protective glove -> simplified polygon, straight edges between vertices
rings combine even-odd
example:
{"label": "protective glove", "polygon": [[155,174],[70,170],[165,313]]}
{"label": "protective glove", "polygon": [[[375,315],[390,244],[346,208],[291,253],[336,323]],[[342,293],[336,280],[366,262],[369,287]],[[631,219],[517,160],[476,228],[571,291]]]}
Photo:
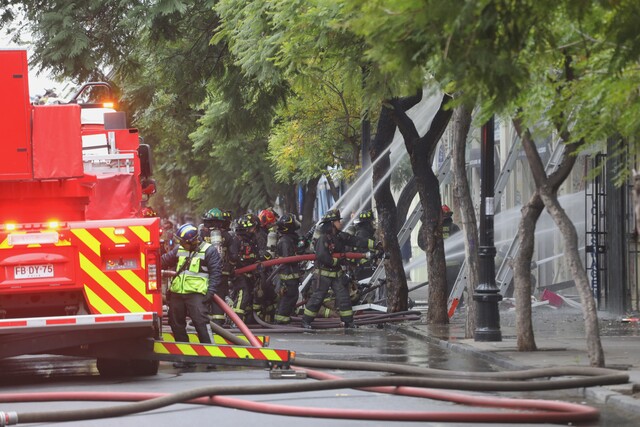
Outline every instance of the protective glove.
{"label": "protective glove", "polygon": [[205,295],[205,303],[209,302],[213,300],[213,296],[215,295],[215,292],[208,291]]}
{"label": "protective glove", "polygon": [[383,243],[384,242],[380,241],[376,243],[375,248],[375,249],[379,251],[383,250]]}

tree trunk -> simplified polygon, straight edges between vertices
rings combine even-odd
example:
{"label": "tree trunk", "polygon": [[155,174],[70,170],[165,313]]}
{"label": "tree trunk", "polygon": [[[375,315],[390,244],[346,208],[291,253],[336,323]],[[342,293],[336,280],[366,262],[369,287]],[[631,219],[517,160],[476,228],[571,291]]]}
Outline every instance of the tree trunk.
{"label": "tree trunk", "polygon": [[338,201],[340,197],[339,191],[338,190],[333,181],[333,180],[330,175],[326,174],[325,177],[326,177],[330,192],[334,200],[334,201]]}
{"label": "tree trunk", "polygon": [[546,208],[561,232],[565,246],[565,260],[575,281],[576,288],[581,299],[587,344],[587,351],[592,367],[605,367],[604,354],[599,335],[599,331],[596,304],[591,291],[587,274],[582,262],[579,251],[577,233],[575,227],[559,202],[556,195],[547,187],[542,186],[540,193]]}
{"label": "tree trunk", "polygon": [[[384,249],[389,258],[384,261],[386,280],[387,312],[407,311],[408,307],[408,288],[400,248],[397,237],[398,230],[397,223],[397,208],[390,187],[390,175],[385,178],[390,168],[390,153],[388,148],[393,139],[396,128],[388,108],[383,106],[381,111],[376,134],[371,143],[369,153],[374,164],[372,173],[373,187],[378,188],[374,195],[378,217],[378,232],[384,245]],[[384,177],[384,182],[379,184]]]}
{"label": "tree trunk", "polygon": [[315,201],[317,193],[317,186],[320,178],[319,176],[309,180],[304,187],[304,194],[302,210],[302,216],[301,229],[306,233],[315,223],[313,216]]}
{"label": "tree trunk", "polygon": [[412,106],[423,98],[421,92],[415,96],[400,100],[396,99],[391,101],[393,107],[392,116],[402,135],[409,155],[418,190],[423,208],[421,235],[426,244],[426,254],[429,282],[427,324],[448,324],[446,272],[446,265],[442,232],[441,203],[439,181],[431,167],[431,160],[440,139],[452,115],[452,110],[445,108],[446,103],[452,98],[448,95],[444,95],[439,109],[432,121],[430,128],[424,136],[420,137],[415,125],[406,113],[408,104],[415,102]]}
{"label": "tree trunk", "polygon": [[460,213],[462,229],[464,234],[467,286],[465,302],[466,309],[465,338],[472,338],[475,330],[476,307],[472,295],[479,282],[478,235],[477,222],[466,171],[465,149],[472,118],[470,109],[464,106],[459,106],[453,112],[453,136],[452,159],[453,183],[453,194]]}
{"label": "tree trunk", "polygon": [[531,270],[531,262],[535,246],[535,232],[536,224],[544,208],[542,200],[537,191],[521,210],[522,216],[518,228],[518,236],[520,240],[520,246],[513,263],[514,275],[514,294],[516,305],[516,323],[517,345],[519,351],[537,351],[534,335],[532,319],[531,299],[532,293]]}
{"label": "tree trunk", "polygon": [[404,187],[398,199],[397,205],[398,229],[399,230],[403,227],[408,217],[409,211],[411,204],[417,193],[416,181],[415,177],[411,177]]}
{"label": "tree trunk", "polygon": [[[575,152],[580,143],[568,144],[562,161],[556,171],[548,177],[542,164],[539,154],[528,130],[523,130],[519,121],[514,119],[514,124],[522,140],[523,147],[529,162],[538,193],[551,217],[557,225],[562,236],[565,247],[565,259],[574,280],[576,288],[581,299],[587,344],[587,352],[592,366],[604,367],[604,354],[600,339],[595,301],[591,293],[586,271],[582,263],[579,252],[577,234],[575,227],[558,201],[557,192],[560,185],[569,174],[576,160]],[[568,135],[563,135],[563,140],[569,140]]]}
{"label": "tree trunk", "polygon": [[442,231],[441,199],[438,179],[431,168],[424,168],[415,174],[417,180],[418,192],[423,203],[422,226],[420,230],[425,246],[429,282],[427,324],[445,324],[449,323],[447,305],[447,299],[446,264]]}
{"label": "tree trunk", "polygon": [[288,212],[297,214],[297,208],[296,210],[297,202],[297,185],[287,185],[284,189],[285,191],[279,195],[283,199],[281,205],[284,211],[283,213]]}

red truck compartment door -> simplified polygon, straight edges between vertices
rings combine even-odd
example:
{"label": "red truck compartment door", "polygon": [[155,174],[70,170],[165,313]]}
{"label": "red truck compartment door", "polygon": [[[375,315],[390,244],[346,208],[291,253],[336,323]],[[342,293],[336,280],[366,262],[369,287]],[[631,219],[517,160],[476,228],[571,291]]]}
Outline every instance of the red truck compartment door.
{"label": "red truck compartment door", "polygon": [[28,87],[28,76],[26,50],[0,50],[0,122],[2,130],[2,143],[0,143],[0,181],[28,180],[32,178],[30,132],[30,114],[31,108]]}

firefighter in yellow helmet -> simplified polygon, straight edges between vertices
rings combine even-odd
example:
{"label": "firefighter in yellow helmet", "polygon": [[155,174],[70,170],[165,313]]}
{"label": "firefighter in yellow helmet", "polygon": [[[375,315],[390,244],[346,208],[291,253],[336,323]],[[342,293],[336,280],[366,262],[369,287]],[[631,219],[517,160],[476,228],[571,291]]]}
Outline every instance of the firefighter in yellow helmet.
{"label": "firefighter in yellow helmet", "polygon": [[[276,312],[275,319],[276,323],[281,324],[289,324],[298,299],[301,274],[299,263],[288,263],[281,266],[279,270],[279,292],[280,298]],[[277,221],[277,228],[279,237],[277,242],[276,251],[277,257],[284,258],[293,256],[298,254],[300,237],[297,233],[300,225],[294,215],[290,213],[284,213]]]}

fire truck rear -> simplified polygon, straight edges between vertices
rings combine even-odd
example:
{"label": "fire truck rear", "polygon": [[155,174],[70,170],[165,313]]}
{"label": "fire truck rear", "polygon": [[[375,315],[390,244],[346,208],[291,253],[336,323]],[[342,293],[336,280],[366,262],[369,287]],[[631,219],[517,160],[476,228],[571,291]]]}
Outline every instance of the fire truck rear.
{"label": "fire truck rear", "polygon": [[[122,355],[113,353],[126,349],[122,344],[140,342],[139,337],[159,337],[161,332],[162,298],[160,287],[160,231],[158,218],[140,218],[140,211],[154,188],[150,175],[150,159],[148,146],[140,144],[137,129],[127,128],[123,113],[96,105],[84,106],[77,102],[57,105],[31,105],[29,94],[26,51],[22,50],[0,50],[0,115],[2,126],[0,149],[0,341],[0,357],[36,352],[96,356],[100,373],[122,369]],[[129,367],[137,374],[154,374],[157,370],[157,361],[130,359]],[[32,333],[28,345],[21,340],[11,341],[22,328]]]}

